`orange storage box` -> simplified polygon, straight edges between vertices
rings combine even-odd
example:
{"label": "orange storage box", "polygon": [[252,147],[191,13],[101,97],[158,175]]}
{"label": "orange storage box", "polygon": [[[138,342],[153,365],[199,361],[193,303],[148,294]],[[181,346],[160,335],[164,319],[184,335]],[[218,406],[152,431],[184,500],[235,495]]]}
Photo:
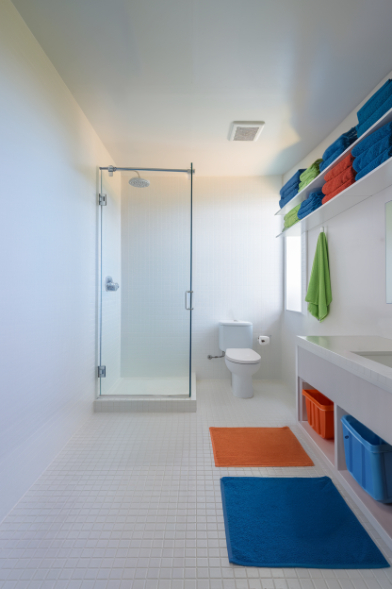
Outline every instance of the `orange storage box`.
{"label": "orange storage box", "polygon": [[309,425],[323,438],[328,439],[334,439],[334,403],[326,397],[320,392],[314,389],[315,390],[303,390],[302,393],[306,400],[306,407]]}

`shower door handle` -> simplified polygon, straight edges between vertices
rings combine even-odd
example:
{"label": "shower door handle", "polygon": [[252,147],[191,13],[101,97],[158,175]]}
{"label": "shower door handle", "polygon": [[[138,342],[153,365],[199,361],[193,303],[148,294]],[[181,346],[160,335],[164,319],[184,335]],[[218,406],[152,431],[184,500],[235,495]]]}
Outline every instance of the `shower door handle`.
{"label": "shower door handle", "polygon": [[106,290],[109,291],[116,291],[119,289],[119,285],[118,283],[114,283],[112,278],[109,275],[106,280]]}
{"label": "shower door handle", "polygon": [[120,284],[111,282],[106,284],[106,287],[108,291],[117,291],[119,289],[119,285]]}
{"label": "shower door handle", "polygon": [[[190,290],[185,292],[185,309],[188,310],[193,310],[192,301],[193,290]],[[190,296],[190,307],[188,307],[188,293]]]}

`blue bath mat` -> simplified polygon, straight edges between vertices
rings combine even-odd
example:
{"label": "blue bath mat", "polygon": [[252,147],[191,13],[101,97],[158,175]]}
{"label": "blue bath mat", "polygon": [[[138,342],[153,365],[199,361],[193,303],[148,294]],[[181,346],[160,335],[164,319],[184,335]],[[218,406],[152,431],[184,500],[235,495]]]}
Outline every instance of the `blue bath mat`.
{"label": "blue bath mat", "polygon": [[230,563],[246,566],[267,567],[291,567],[349,569],[390,567],[387,561],[341,496],[329,477],[313,478],[277,478],[225,477],[220,480],[228,554]]}

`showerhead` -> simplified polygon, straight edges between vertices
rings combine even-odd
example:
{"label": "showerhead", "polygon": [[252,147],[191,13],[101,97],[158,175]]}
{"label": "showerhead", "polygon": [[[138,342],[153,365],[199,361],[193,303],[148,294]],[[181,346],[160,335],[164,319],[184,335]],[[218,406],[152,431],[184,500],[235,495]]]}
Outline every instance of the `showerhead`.
{"label": "showerhead", "polygon": [[129,181],[129,184],[134,187],[137,187],[142,188],[147,187],[150,185],[150,181],[145,179],[141,178],[138,172],[136,171],[134,172],[139,176],[135,178],[131,178]]}

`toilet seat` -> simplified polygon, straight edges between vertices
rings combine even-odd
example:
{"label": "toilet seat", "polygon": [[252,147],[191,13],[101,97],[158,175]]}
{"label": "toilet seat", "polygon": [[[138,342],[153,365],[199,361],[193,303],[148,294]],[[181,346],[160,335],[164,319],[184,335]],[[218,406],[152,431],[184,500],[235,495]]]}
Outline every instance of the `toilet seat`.
{"label": "toilet seat", "polygon": [[251,348],[228,348],[226,351],[226,358],[230,361],[234,363],[241,364],[257,364],[261,361],[261,356]]}

